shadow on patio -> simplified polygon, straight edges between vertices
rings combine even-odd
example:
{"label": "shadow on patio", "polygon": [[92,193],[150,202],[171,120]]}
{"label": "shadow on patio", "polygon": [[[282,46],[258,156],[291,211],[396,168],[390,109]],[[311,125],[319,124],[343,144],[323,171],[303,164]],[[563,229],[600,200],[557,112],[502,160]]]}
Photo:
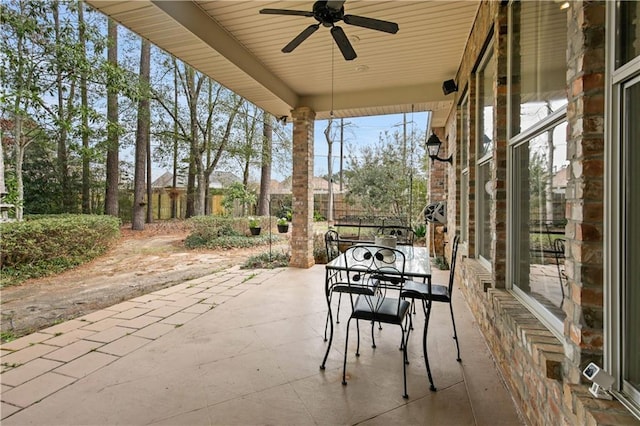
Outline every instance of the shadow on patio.
{"label": "shadow on patio", "polygon": [[[421,349],[421,327],[417,327],[409,342],[408,400],[402,399],[402,369],[398,327],[387,326],[377,334],[378,349],[372,349],[368,326],[363,327],[361,357],[355,358],[355,339],[351,340],[347,366],[348,386],[341,386],[342,356],[344,348],[345,309],[336,331],[326,370],[318,369],[326,347],[323,338],[326,310],[323,290],[324,267],[319,264],[309,269],[245,270],[231,269],[156,292],[38,332],[2,346],[3,367],[14,366],[2,375],[2,425],[25,424],[355,424],[509,424],[522,424],[460,292],[454,291],[454,303],[463,363],[456,362],[451,323],[447,304],[435,304],[430,325],[429,352],[437,393],[430,392]],[[434,271],[434,282],[445,282],[448,272]],[[418,309],[416,323],[422,325],[422,313]]]}

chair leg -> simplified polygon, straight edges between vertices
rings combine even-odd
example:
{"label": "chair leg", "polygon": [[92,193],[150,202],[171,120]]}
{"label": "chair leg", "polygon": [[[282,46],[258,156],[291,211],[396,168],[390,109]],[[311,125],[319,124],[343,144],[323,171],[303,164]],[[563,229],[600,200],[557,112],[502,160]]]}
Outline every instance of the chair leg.
{"label": "chair leg", "polygon": [[[357,319],[356,318],[357,337],[357,343],[356,356],[359,357],[360,355],[359,351],[360,345],[360,337],[359,324],[359,320]],[[348,333],[348,324],[347,326],[347,335]],[[349,319],[348,323],[349,325],[349,323],[351,319]]]}
{"label": "chair leg", "polygon": [[453,337],[455,341],[457,350],[457,356],[456,361],[461,362],[460,352],[458,339],[455,322],[452,304],[451,301],[449,304],[454,333],[454,337]]}
{"label": "chair leg", "polygon": [[[326,322],[325,327],[325,342],[326,340],[326,328],[328,324],[330,328],[329,338],[326,351],[322,362],[320,366],[320,370],[325,370],[326,363],[332,343],[333,339],[334,331],[334,327],[333,323],[332,312],[329,305],[328,309]],[[331,297],[330,295],[329,301]],[[330,306],[330,301],[329,303]]]}
{"label": "chair leg", "polygon": [[[407,347],[410,336],[412,329],[407,327],[407,319],[405,319],[405,325],[403,331],[406,329],[406,337],[405,337],[403,332],[403,338],[401,344],[400,350],[404,350],[404,361],[407,365],[410,363],[408,359],[408,355],[407,353],[408,349]],[[408,322],[411,322],[410,318],[409,318]],[[408,317],[411,317],[409,313]]]}
{"label": "chair leg", "polygon": [[427,372],[428,377],[430,384],[430,390],[435,392],[437,390],[433,382],[432,374],[431,373],[430,366],[428,358],[427,345],[427,333],[432,302],[428,302],[423,300],[423,308],[425,315],[425,323],[423,333],[423,351]]}
{"label": "chair leg", "polygon": [[403,383],[404,389],[403,398],[408,400],[407,385],[407,381],[406,366],[408,363],[407,351],[408,339],[408,333],[405,340],[405,330],[401,323],[400,325],[402,332],[403,350],[402,348],[403,354]]}
{"label": "chair leg", "polygon": [[339,297],[337,310],[336,315],[336,324],[338,324],[340,323],[339,318],[340,311],[341,299],[342,293],[339,293]]}
{"label": "chair leg", "polygon": [[[327,330],[330,320],[329,310],[328,310],[326,319],[325,323],[324,338],[325,343],[327,340]],[[330,293],[329,298],[329,305],[331,304],[332,298],[332,293]]]}
{"label": "chair leg", "polygon": [[371,330],[372,344],[372,348],[376,348],[375,338],[374,331],[375,321],[371,321]]}
{"label": "chair leg", "polygon": [[[415,305],[415,299],[411,299],[411,305],[413,310],[413,314],[415,314],[416,310]],[[413,326],[412,317],[413,316],[409,315],[409,326],[411,330],[413,330]]]}
{"label": "chair leg", "polygon": [[[351,318],[350,318],[347,323],[346,333],[345,346],[343,365],[343,374],[342,383],[343,385],[347,385],[346,378],[346,367],[348,348],[349,328]],[[358,323],[358,320],[356,320],[356,323]]]}

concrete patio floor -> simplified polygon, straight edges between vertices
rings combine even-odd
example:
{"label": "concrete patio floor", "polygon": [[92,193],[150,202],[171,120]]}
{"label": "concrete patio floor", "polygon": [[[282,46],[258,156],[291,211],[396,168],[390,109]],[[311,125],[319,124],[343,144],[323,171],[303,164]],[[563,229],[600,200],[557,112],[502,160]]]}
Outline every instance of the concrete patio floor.
{"label": "concrete patio floor", "polygon": [[[318,369],[327,346],[323,339],[326,310],[323,288],[324,267],[319,264],[309,269],[241,270],[237,267],[148,294],[26,336],[2,346],[2,425],[243,425],[266,424],[312,425],[316,424],[405,425],[514,425],[522,422],[460,292],[454,291],[454,307],[463,363],[457,363],[448,306],[435,304],[429,330],[429,354],[437,392],[430,392],[421,349],[422,312],[415,314],[417,327],[409,342],[408,400],[402,399],[402,362],[398,327],[388,326],[376,331],[377,349],[372,349],[368,326],[362,334],[361,357],[355,357],[355,332],[351,337],[347,366],[348,386],[341,385],[345,319],[338,325],[325,371]],[[448,272],[434,271],[434,282],[446,282]]]}

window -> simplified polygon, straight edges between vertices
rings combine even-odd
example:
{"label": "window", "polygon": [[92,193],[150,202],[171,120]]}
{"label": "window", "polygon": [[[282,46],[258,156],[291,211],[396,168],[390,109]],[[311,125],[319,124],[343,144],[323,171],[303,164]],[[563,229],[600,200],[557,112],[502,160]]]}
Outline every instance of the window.
{"label": "window", "polygon": [[513,117],[512,135],[517,135],[560,109],[567,104],[566,92],[567,18],[566,11],[561,9],[556,2],[514,2],[511,11],[512,48],[510,57],[512,73],[512,101],[516,105],[520,105],[520,117]]}
{"label": "window", "polygon": [[623,262],[621,266],[623,273],[620,291],[622,302],[621,308],[622,330],[621,366],[622,370],[623,390],[626,394],[632,396],[634,401],[640,405],[640,312],[638,308],[640,304],[640,263],[632,260],[640,253],[640,218],[638,214],[640,207],[640,192],[637,186],[640,181],[640,148],[637,143],[640,139],[640,124],[638,120],[640,116],[640,76],[624,85],[621,100],[623,113],[622,146],[622,204],[623,208],[622,257]]}
{"label": "window", "polygon": [[493,182],[491,174],[494,140],[494,124],[493,120],[494,114],[494,82],[496,78],[496,63],[492,49],[492,42],[489,42],[489,47],[481,63],[477,80],[477,138],[476,142],[477,162],[476,196],[477,204],[477,224],[476,245],[478,257],[486,266],[490,267],[491,261],[492,234],[491,229],[491,215],[493,192]]}
{"label": "window", "polygon": [[468,96],[465,96],[461,103],[459,108],[460,126],[460,130],[458,133],[460,136],[460,157],[461,165],[460,188],[460,237],[463,244],[468,241],[469,205],[469,163],[468,158],[469,136],[469,107]]}
{"label": "window", "polygon": [[560,115],[547,126],[542,126],[539,131],[532,133],[513,148],[515,176],[514,182],[515,214],[514,228],[516,233],[515,257],[518,261],[514,270],[514,287],[530,302],[537,305],[538,311],[543,310],[545,316],[553,315],[560,324],[565,315],[562,309],[566,284],[564,272],[565,194],[567,183],[566,132],[567,125],[564,115]]}
{"label": "window", "polygon": [[636,57],[640,56],[640,2],[628,1],[617,1],[615,14],[616,16],[616,24],[614,28],[616,28],[615,65],[616,69],[626,64]]}
{"label": "window", "polygon": [[510,78],[509,82],[511,109],[509,152],[511,167],[510,207],[514,213],[510,231],[510,286],[527,306],[561,336],[565,314],[562,308],[566,291],[566,278],[564,274],[565,240],[565,192],[567,185],[567,152],[566,131],[567,13],[557,2],[513,2],[510,6],[510,45],[509,56]]}
{"label": "window", "polygon": [[610,85],[608,93],[608,123],[610,131],[607,135],[607,164],[605,204],[611,207],[605,210],[605,274],[608,327],[605,331],[605,367],[616,379],[616,396],[640,419],[640,319],[640,279],[640,265],[637,254],[640,249],[640,216],[637,212],[640,207],[640,192],[637,187],[640,180],[640,147],[637,143],[640,139],[640,83],[640,2],[618,2],[607,4],[608,24],[608,48],[613,52],[608,58]]}

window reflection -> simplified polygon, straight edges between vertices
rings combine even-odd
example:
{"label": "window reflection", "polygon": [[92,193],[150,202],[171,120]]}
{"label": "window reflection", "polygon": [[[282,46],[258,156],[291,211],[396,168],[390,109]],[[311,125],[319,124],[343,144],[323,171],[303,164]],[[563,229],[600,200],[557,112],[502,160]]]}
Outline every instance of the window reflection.
{"label": "window reflection", "polygon": [[512,25],[514,29],[511,54],[512,72],[512,101],[520,106],[520,115],[518,120],[514,120],[513,135],[522,132],[567,104],[566,88],[567,50],[567,10],[560,8],[556,2],[517,2],[512,7]]}
{"label": "window reflection", "polygon": [[564,319],[563,304],[563,295],[566,289],[566,277],[564,273],[565,245],[564,238],[566,221],[565,216],[566,199],[565,194],[568,180],[566,150],[566,121],[536,135],[528,141],[515,149],[515,159],[518,168],[516,188],[519,192],[520,205],[519,214],[518,257],[515,285],[537,301],[559,319]]}
{"label": "window reflection", "polygon": [[618,30],[616,33],[616,68],[624,65],[640,55],[640,2],[636,1],[618,1],[616,4],[616,17],[618,21],[616,27]]}

